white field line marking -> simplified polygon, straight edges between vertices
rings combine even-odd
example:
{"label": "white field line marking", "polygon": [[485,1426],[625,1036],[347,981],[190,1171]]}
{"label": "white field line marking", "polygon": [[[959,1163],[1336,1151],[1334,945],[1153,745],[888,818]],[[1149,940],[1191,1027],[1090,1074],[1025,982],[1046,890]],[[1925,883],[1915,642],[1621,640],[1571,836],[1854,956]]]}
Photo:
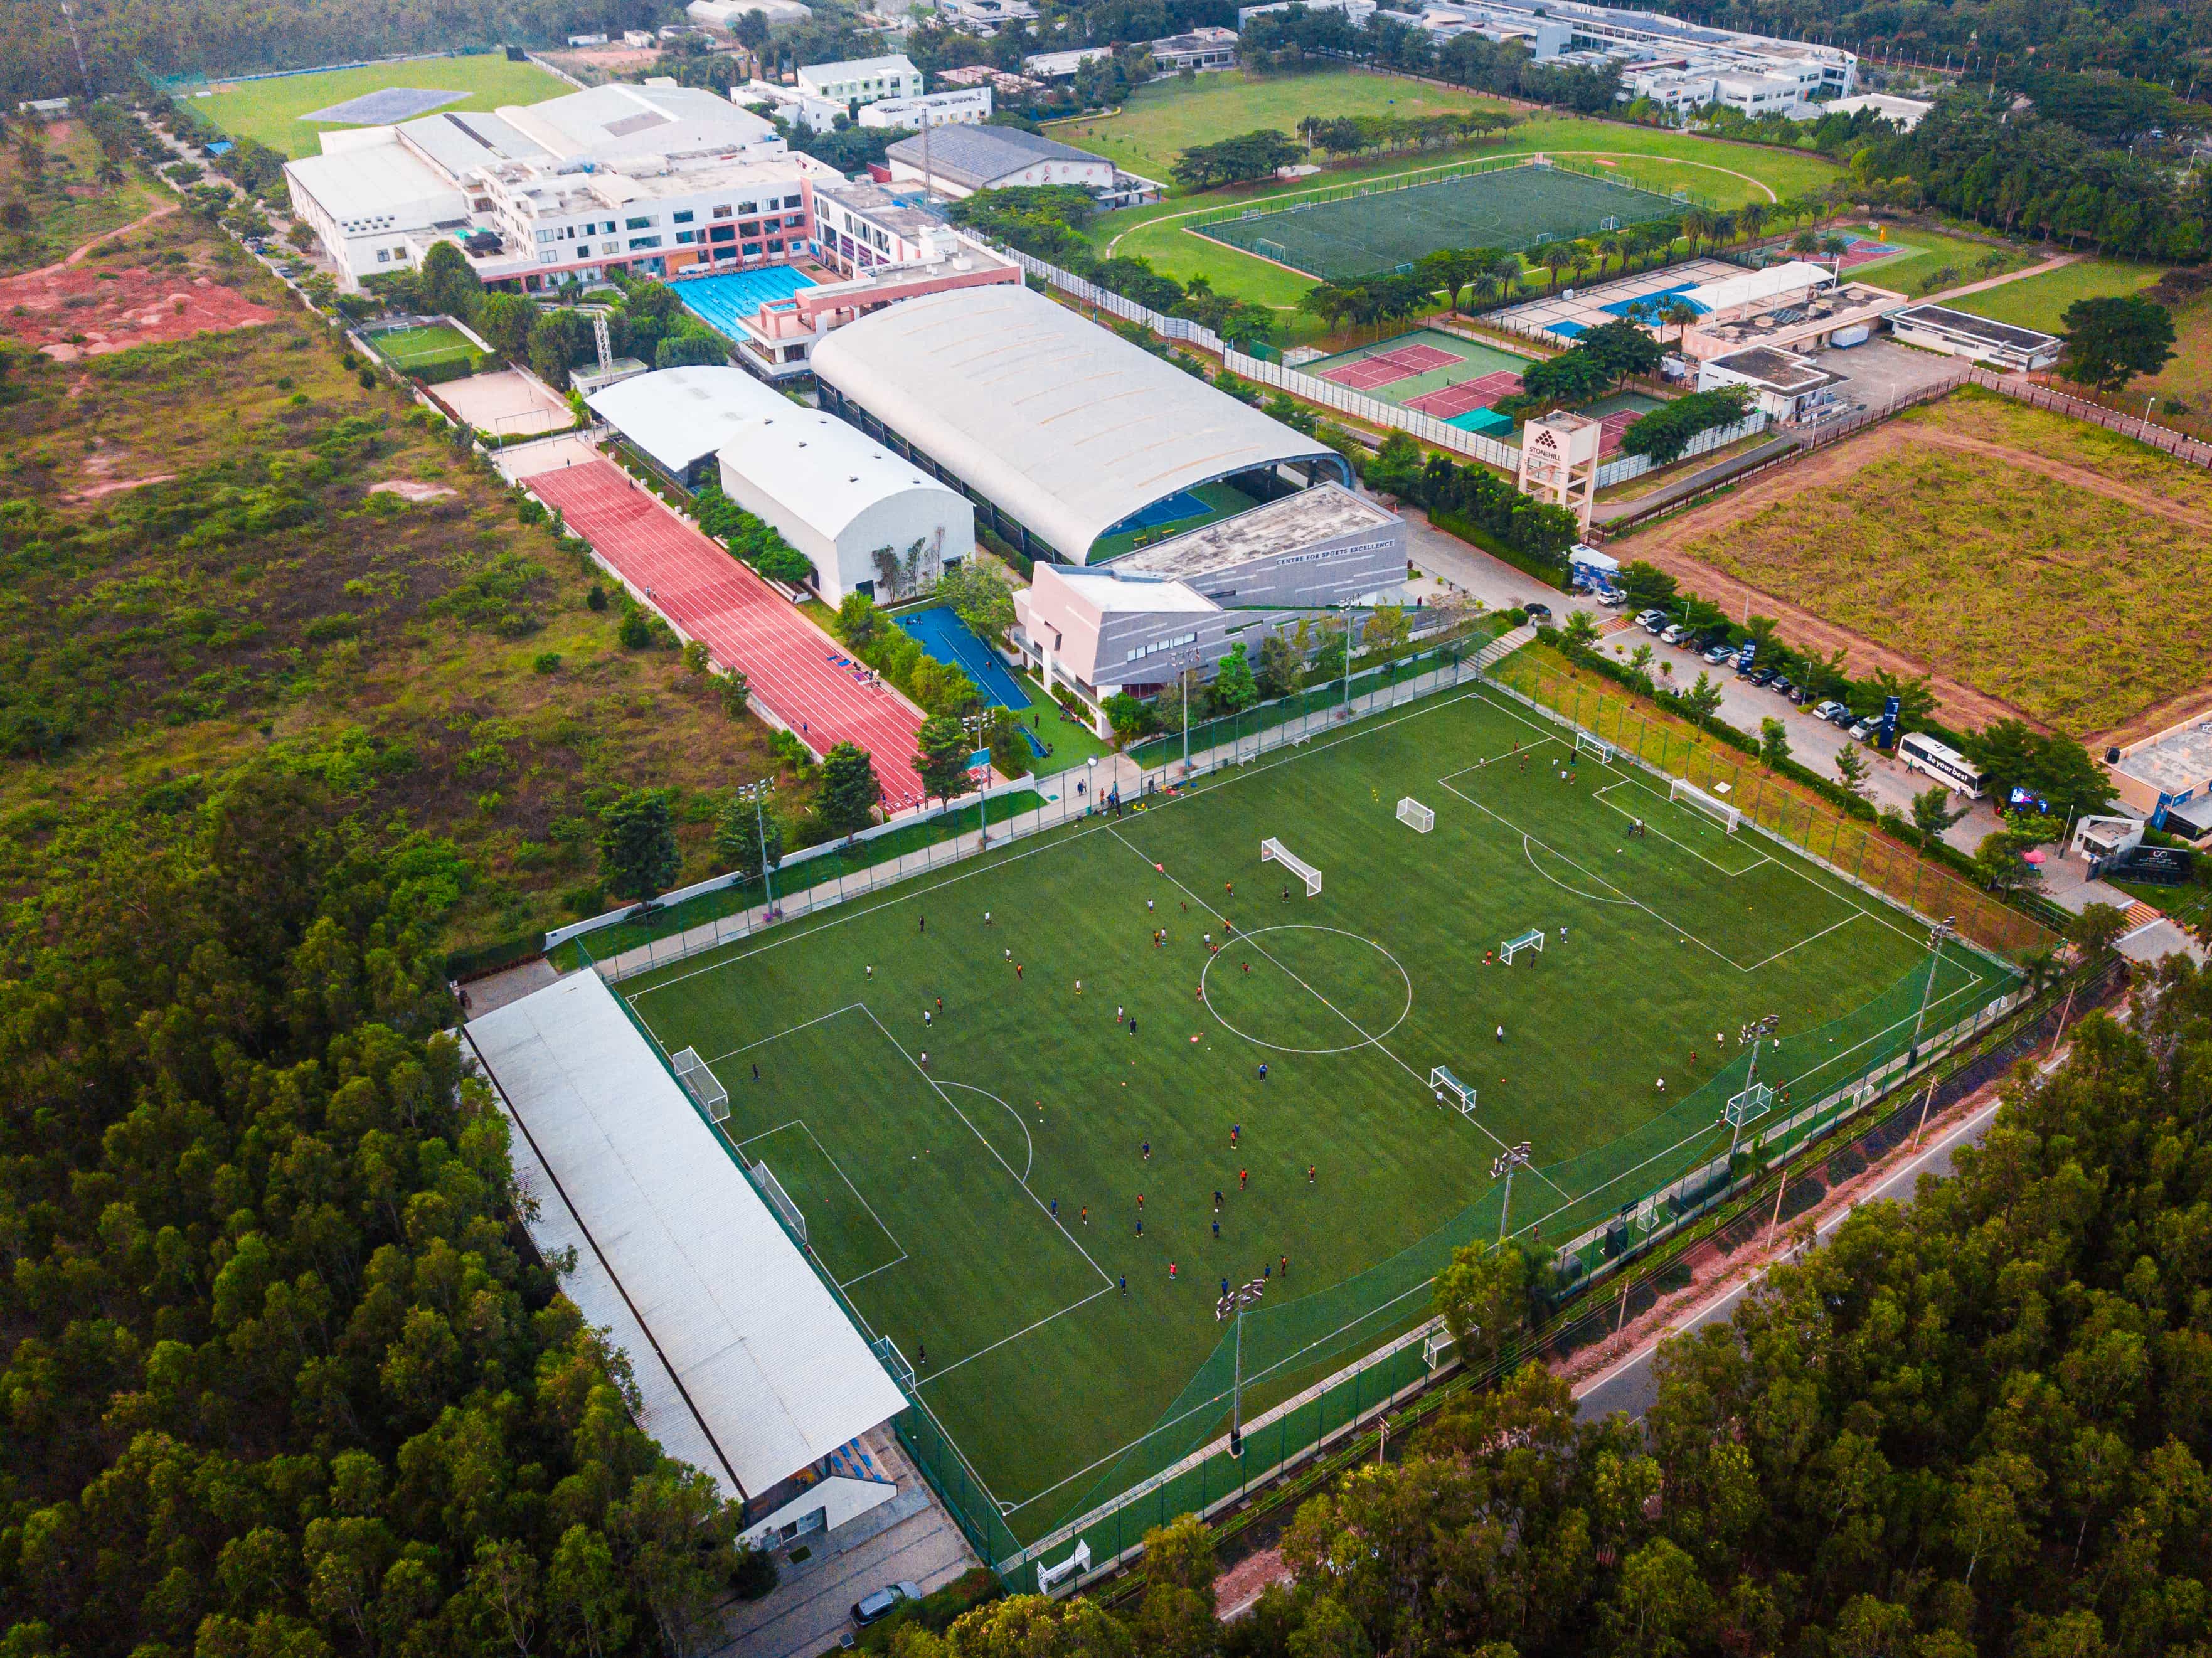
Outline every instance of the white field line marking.
{"label": "white field line marking", "polygon": [[998,1103],[1013,1117],[1024,1133],[1025,1145],[1028,1149],[1024,1169],[1019,1181],[1026,1188],[1028,1179],[1034,1164],[1034,1144],[1029,1130],[1018,1112],[999,1096],[975,1085],[947,1081],[941,1086],[964,1088],[979,1093]]}
{"label": "white field line marking", "polygon": [[[1648,830],[1651,826],[1650,817],[1639,817],[1605,797],[1615,789],[1636,786],[1656,801],[1676,811],[1689,812],[1692,821],[1711,828],[1711,821],[1650,789],[1635,778],[1625,778],[1593,792],[1593,799],[1635,822],[1644,822]],[[1731,869],[1702,853],[1687,843],[1659,829],[1659,836],[1683,852],[1704,862],[1729,879],[1741,878],[1764,865],[1776,861],[1771,855],[1762,852],[1741,869]]]}
{"label": "white field line marking", "polygon": [[957,1115],[994,1159],[1000,1162],[1023,1191],[1109,1287],[1115,1282],[1112,1274],[1098,1265],[1042,1199],[1039,1199],[1013,1171],[1010,1164],[927,1069],[922,1066],[872,1011],[862,1005],[861,1011],[954,1114]]}
{"label": "white field line marking", "polygon": [[[1391,1060],[1425,1088],[1421,1074],[1383,1043],[1380,1038],[1370,1034],[1356,1021],[1262,946],[1252,942],[1252,934],[1238,934],[1247,945],[1266,959],[1349,1026],[1362,1040],[1360,1046],[1371,1046]],[[1221,920],[1227,920],[1207,902],[1174,877],[1167,876],[1169,881],[1200,906],[1201,909]],[[1467,1118],[1503,1151],[1507,1144],[1478,1119]],[[1115,835],[1133,853],[1150,864],[1156,862],[1115,830]],[[1539,1177],[1548,1179],[1537,1171]]]}
{"label": "white field line marking", "polygon": [[707,1061],[709,1069],[727,1060],[818,1023],[835,1018],[862,1005],[856,1002],[843,1006],[729,1051]]}
{"label": "white field line marking", "polygon": [[734,1143],[741,1156],[744,1147],[781,1133],[793,1127],[798,1127],[896,1251],[896,1258],[849,1279],[839,1281],[841,1290],[910,1258],[908,1253],[834,1157],[814,1134],[804,1119],[794,1119]]}
{"label": "white field line marking", "polygon": [[[1522,836],[1524,856],[1531,869],[1540,877],[1560,889],[1589,902],[1608,904],[1634,907],[1634,901],[1624,896],[1607,897],[1570,886],[1537,864],[1533,856],[1534,842],[1532,838],[1525,834]],[[1592,878],[1618,894],[1620,890],[1594,876]]]}
{"label": "white field line marking", "polygon": [[1030,1324],[976,1351],[933,1373],[925,1382],[918,1380],[917,1388],[934,1382],[966,1364],[1041,1327],[1044,1325],[1079,1309],[1092,1300],[1112,1292],[1114,1285],[1110,1281],[1081,1299],[1035,1321]]}

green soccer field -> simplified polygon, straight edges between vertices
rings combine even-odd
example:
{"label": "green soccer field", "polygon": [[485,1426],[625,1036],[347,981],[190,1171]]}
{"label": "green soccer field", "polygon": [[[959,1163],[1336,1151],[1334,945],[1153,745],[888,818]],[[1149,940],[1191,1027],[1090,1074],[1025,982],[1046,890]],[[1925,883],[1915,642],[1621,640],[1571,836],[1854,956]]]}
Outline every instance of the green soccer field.
{"label": "green soccer field", "polygon": [[442,324],[428,324],[391,329],[369,336],[373,344],[388,361],[404,370],[474,355],[475,348],[453,327]]}
{"label": "green soccer field", "polygon": [[1442,248],[1481,246],[1514,251],[1679,214],[1684,207],[1666,196],[1557,167],[1532,163],[1221,221],[1197,227],[1200,234],[1328,280],[1347,280],[1411,264]]}
{"label": "green soccer field", "polygon": [[[1511,1230],[1554,1246],[1729,1145],[1714,1100],[1741,1084],[1744,1022],[1780,1016],[1760,1078],[1808,1102],[1905,1038],[1924,985],[1934,1031],[1983,1005],[2007,983],[2001,966],[1954,947],[1933,978],[1923,928],[1747,829],[1733,836],[1642,772],[1608,768],[1492,691],[1454,690],[1217,778],[1148,810],[1091,820],[720,952],[622,981],[620,990],[665,1049],[696,1048],[731,1092],[726,1133],[749,1162],[764,1162],[805,1217],[811,1247],[867,1324],[916,1363],[921,1397],[1025,1543],[1224,1427],[1213,1406],[1156,1441],[1146,1438],[1222,1342],[1214,1308],[1222,1282],[1270,1275],[1267,1314],[1340,1304],[1349,1280],[1480,1211],[1494,1233],[1501,1193],[1490,1169],[1502,1145],[1528,1140],[1536,1166],[1513,1187]],[[1267,1364],[1247,1347],[1248,1414],[1323,1374],[1322,1346],[1301,1341]],[[1366,1347],[1426,1315],[1418,1278],[1356,1333]],[[1269,836],[1322,872],[1318,897],[1258,854]],[[1428,1079],[1440,1064],[1478,1090],[1472,1116],[1438,1104]],[[1546,944],[1506,967],[1486,960],[1504,939],[1541,926]],[[1428,834],[1397,821],[1401,795],[1433,809]]]}
{"label": "green soccer field", "polygon": [[420,58],[225,83],[192,99],[189,106],[234,137],[253,137],[293,160],[320,153],[320,135],[356,124],[313,122],[301,118],[314,112],[388,87],[447,90],[463,95],[430,112],[487,112],[505,105],[535,103],[564,95],[575,88],[534,64],[510,62],[499,52]]}

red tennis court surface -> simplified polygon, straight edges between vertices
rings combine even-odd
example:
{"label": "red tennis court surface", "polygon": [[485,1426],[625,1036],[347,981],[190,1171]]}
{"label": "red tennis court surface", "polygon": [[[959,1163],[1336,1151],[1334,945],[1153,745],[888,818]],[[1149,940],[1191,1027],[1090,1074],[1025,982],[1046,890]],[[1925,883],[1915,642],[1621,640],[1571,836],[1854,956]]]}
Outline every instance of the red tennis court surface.
{"label": "red tennis court surface", "polygon": [[1522,390],[1521,376],[1510,371],[1498,371],[1408,400],[1406,407],[1443,420],[1481,408],[1487,408],[1504,396],[1515,394]]}
{"label": "red tennis court surface", "polygon": [[1463,357],[1427,345],[1413,345],[1379,354],[1322,372],[1320,377],[1354,390],[1364,391],[1464,361]]}
{"label": "red tennis court surface", "polygon": [[1605,415],[1601,420],[1601,455],[1609,455],[1620,449],[1622,434],[1649,410],[1625,410]]}
{"label": "red tennis court surface", "polygon": [[860,683],[842,647],[810,623],[762,578],[666,508],[608,460],[596,459],[526,477],[526,486],[554,508],[635,587],[651,592],[653,606],[689,635],[706,641],[717,662],[744,671],[756,695],[819,754],[848,739],[870,753],[887,804],[895,811],[922,803],[920,779],[911,765],[921,718],[891,691]]}

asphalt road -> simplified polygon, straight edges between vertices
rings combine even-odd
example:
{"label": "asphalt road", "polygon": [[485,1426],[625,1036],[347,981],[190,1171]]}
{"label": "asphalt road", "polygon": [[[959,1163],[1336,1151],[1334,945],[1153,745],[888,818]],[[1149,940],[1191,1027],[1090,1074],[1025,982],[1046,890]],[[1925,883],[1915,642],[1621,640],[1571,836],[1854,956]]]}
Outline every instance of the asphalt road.
{"label": "asphalt road", "polygon": [[[1731,1317],[1737,1305],[1762,1282],[1770,1268],[1765,1267],[1705,1303],[1576,1391],[1577,1416],[1593,1420],[1618,1411],[1639,1419],[1657,1397],[1654,1362],[1660,1342]],[[2001,1102],[1993,1098],[1947,1129],[1858,1199],[1819,1222],[1814,1231],[1814,1247],[1833,1233],[1856,1208],[1867,1201],[1911,1201],[1922,1175],[1938,1178],[1950,1174],[1956,1148],[1980,1142],[2001,1108]]]}

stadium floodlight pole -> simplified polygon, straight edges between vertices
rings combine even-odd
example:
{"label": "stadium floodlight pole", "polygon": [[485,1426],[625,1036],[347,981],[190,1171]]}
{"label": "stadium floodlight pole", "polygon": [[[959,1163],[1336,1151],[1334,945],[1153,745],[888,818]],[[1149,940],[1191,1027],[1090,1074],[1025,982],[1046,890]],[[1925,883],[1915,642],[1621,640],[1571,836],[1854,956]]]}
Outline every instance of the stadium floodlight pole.
{"label": "stadium floodlight pole", "polygon": [[[988,748],[984,730],[991,717],[987,713],[963,717],[962,723],[963,731],[968,732],[975,745],[980,748]],[[979,788],[979,834],[988,845],[988,792],[989,774],[987,767],[985,781]]]}
{"label": "stadium floodlight pole", "polygon": [[1245,1307],[1261,1299],[1267,1284],[1264,1278],[1231,1288],[1217,1303],[1217,1320],[1231,1317],[1235,1319],[1232,1379],[1232,1415],[1230,1436],[1230,1453],[1232,1458],[1241,1457],[1243,1451],[1241,1424],[1241,1375],[1242,1321]]}
{"label": "stadium floodlight pole", "polygon": [[770,917],[774,916],[775,906],[770,865],[766,846],[763,804],[766,795],[775,788],[775,779],[771,776],[737,786],[735,793],[737,799],[750,799],[756,806],[757,826],[763,863],[762,872]]}
{"label": "stadium floodlight pole", "polygon": [[1353,601],[1347,599],[1336,607],[1344,612],[1344,638],[1345,650],[1341,701],[1340,706],[1348,718],[1349,682],[1352,653],[1352,613],[1355,607]]}
{"label": "stadium floodlight pole", "polygon": [[1513,1175],[1518,1169],[1530,1165],[1531,1143],[1524,1141],[1505,1150],[1494,1160],[1492,1173],[1493,1179],[1502,1176],[1505,1182],[1499,1239],[1501,1248],[1506,1239],[1510,1223],[1510,1189]]}
{"label": "stadium floodlight pole", "polygon": [[1948,915],[1931,926],[1929,935],[1931,954],[1929,968],[1915,1021],[1912,1040],[1908,1051],[1907,1060],[1908,1069],[1917,1060],[1923,1024],[1930,999],[1943,943],[1954,928],[1955,915]]}

